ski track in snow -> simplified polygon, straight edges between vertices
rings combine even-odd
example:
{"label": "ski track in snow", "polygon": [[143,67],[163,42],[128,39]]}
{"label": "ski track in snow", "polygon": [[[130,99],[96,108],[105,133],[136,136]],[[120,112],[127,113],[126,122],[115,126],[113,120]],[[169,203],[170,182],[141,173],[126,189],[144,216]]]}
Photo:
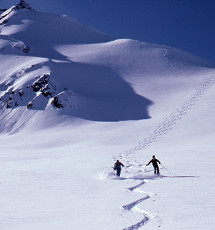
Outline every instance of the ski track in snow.
{"label": "ski track in snow", "polygon": [[14,134],[17,133],[25,127],[30,124],[32,120],[36,114],[38,112],[34,112],[33,115],[32,115],[28,118],[27,118],[25,122],[20,125],[20,126],[10,133],[10,134]]}
{"label": "ski track in snow", "polygon": [[142,214],[144,218],[142,220],[135,224],[129,227],[122,229],[125,230],[132,230],[137,229],[141,227],[151,219],[155,218],[154,217],[153,215],[143,210],[136,206],[146,200],[151,198],[155,194],[148,194],[139,189],[139,187],[146,183],[145,181],[143,182],[142,182],[136,186],[129,188],[126,189],[133,192],[144,193],[146,194],[146,196],[126,205],[122,206],[123,208],[124,209],[128,211],[137,212]]}
{"label": "ski track in snow", "polygon": [[[126,187],[126,191],[138,193],[143,194],[145,195],[141,198],[137,200],[127,204],[123,205],[122,208],[127,211],[130,211],[134,213],[139,213],[143,215],[143,219],[142,219],[138,222],[130,226],[123,229],[124,230],[133,230],[141,228],[144,225],[149,221],[155,218],[156,217],[152,214],[138,207],[138,205],[156,195],[157,194],[146,192],[140,189],[144,184],[148,182],[148,180],[139,178],[134,176],[135,177],[131,177],[131,179],[138,180],[138,179],[142,181],[138,184],[134,186],[127,188]],[[138,164],[135,163],[134,166],[138,169],[137,172],[138,173],[142,172],[142,173],[146,170],[140,169],[143,168],[142,165]],[[151,179],[160,178],[155,175],[156,176],[151,176],[147,179]],[[133,166],[128,166],[131,167]]]}
{"label": "ski track in snow", "polygon": [[[13,119],[12,119],[15,115],[16,111],[15,113],[15,110],[10,110],[9,112],[0,119],[0,132],[1,134],[4,130],[4,132],[8,132],[11,131],[11,127],[13,127],[16,123],[16,121],[13,121]],[[7,122],[2,122],[6,117]],[[9,122],[11,119],[12,121],[12,123]]]}
{"label": "ski track in snow", "polygon": [[[129,150],[119,154],[118,157],[113,156],[115,162],[116,159],[124,160],[126,167],[130,171],[126,170],[126,171],[135,175],[135,173],[142,173],[146,171],[146,167],[144,170],[144,164],[140,164],[138,158],[134,153],[142,149],[145,149],[150,146],[153,142],[157,142],[163,135],[167,134],[168,131],[171,130],[178,120],[182,119],[182,116],[186,115],[187,113],[199,100],[215,83],[215,76],[211,76],[210,78],[203,81],[196,90],[176,111],[166,118],[164,120],[158,127],[158,128],[154,130],[153,134],[146,138],[133,148]],[[139,208],[137,205],[147,200],[156,195],[156,194],[145,192],[140,189],[143,185],[147,182],[145,178],[137,177],[134,176],[130,179],[138,180],[142,180],[142,182],[132,187],[125,189],[131,192],[136,192],[145,194],[145,196],[135,201],[128,204],[123,205],[122,208],[128,211],[141,213],[143,215],[143,219],[136,223],[128,227],[122,230],[136,230],[140,228],[144,225],[151,220],[156,217],[150,213]],[[151,177],[150,179],[155,179],[155,177]]]}

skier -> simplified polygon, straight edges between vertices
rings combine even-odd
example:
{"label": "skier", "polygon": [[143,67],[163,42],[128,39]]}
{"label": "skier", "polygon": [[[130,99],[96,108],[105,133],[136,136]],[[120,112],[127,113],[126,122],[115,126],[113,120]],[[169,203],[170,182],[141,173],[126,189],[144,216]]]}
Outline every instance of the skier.
{"label": "skier", "polygon": [[159,167],[157,163],[157,161],[160,165],[162,163],[157,159],[155,158],[155,154],[154,156],[153,154],[152,159],[146,166],[148,166],[151,162],[154,168],[154,173],[157,174],[155,173],[159,174]]}
{"label": "skier", "polygon": [[122,170],[121,166],[124,167],[124,165],[118,160],[117,160],[114,165],[114,170],[118,171],[117,172],[117,176],[120,176],[121,172],[121,168]]}

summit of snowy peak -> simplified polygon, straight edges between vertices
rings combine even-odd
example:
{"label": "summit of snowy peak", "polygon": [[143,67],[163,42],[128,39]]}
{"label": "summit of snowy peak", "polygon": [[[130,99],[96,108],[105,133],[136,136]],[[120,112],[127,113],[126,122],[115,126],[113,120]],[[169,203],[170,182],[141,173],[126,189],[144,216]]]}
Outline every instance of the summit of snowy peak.
{"label": "summit of snowy peak", "polygon": [[26,9],[33,10],[33,9],[30,5],[29,3],[24,0],[20,0],[20,2],[16,5],[14,9],[17,10]]}
{"label": "summit of snowy peak", "polygon": [[110,36],[104,34],[90,27],[84,25],[72,18],[59,15],[32,10],[31,6],[25,1],[21,0],[17,6],[13,6],[9,9],[1,14],[0,19],[0,35],[4,36],[2,39],[10,38],[14,41],[19,41],[31,48],[31,54],[35,56],[51,57],[57,59],[63,56],[55,51],[55,46],[65,44],[87,44],[107,42],[113,40]]}
{"label": "summit of snowy peak", "polygon": [[3,9],[1,10],[0,8],[0,25],[2,25],[2,23],[5,27],[8,21],[8,19],[12,18],[13,16],[17,14],[17,10],[27,9],[28,10],[35,11],[30,5],[29,3],[23,0],[19,0],[21,1],[15,6],[13,6],[8,9]]}

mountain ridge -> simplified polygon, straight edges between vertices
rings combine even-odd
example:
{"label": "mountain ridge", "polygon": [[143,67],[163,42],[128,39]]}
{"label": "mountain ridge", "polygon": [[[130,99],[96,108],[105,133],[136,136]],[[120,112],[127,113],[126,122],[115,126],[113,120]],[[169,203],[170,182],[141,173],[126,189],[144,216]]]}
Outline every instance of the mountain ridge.
{"label": "mountain ridge", "polygon": [[[150,119],[149,108],[154,102],[147,92],[148,82],[158,77],[171,76],[172,71],[181,75],[184,80],[183,71],[201,71],[212,66],[206,62],[185,52],[174,48],[127,39],[119,39],[115,40],[97,31],[82,25],[70,17],[38,12],[32,9],[30,5],[21,0],[18,5],[11,8],[1,14],[0,27],[0,52],[2,63],[1,67],[0,96],[2,109],[16,109],[24,106],[27,110],[41,111],[48,114],[54,112],[51,107],[55,108],[60,113],[86,120],[97,121],[117,121]],[[9,64],[12,58],[14,67]],[[7,72],[2,68],[8,68]]]}

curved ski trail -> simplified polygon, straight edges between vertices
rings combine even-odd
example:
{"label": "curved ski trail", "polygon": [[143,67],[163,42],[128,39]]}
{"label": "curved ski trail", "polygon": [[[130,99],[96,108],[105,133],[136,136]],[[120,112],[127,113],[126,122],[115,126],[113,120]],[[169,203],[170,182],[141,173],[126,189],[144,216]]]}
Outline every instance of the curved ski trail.
{"label": "curved ski trail", "polygon": [[145,194],[144,195],[142,198],[138,199],[137,200],[127,204],[123,205],[122,208],[127,211],[130,211],[134,213],[141,213],[139,214],[143,215],[143,219],[142,219],[138,222],[130,226],[123,229],[124,230],[133,230],[138,229],[144,225],[149,221],[155,218],[156,217],[152,214],[138,207],[138,205],[147,200],[155,196],[157,194],[146,192],[140,189],[144,184],[148,182],[149,181],[145,179],[141,179],[143,180],[138,184],[134,186],[127,188],[126,190],[130,192]]}

